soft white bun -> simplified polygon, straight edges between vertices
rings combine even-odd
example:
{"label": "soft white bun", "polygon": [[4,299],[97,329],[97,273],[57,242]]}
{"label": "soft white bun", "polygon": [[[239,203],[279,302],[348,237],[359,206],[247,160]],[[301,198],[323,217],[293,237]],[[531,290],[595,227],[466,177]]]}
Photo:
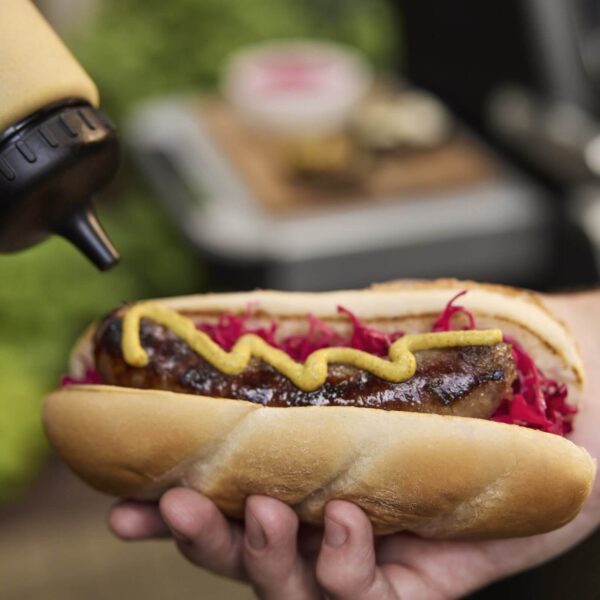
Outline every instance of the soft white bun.
{"label": "soft white bun", "polygon": [[[44,421],[49,440],[73,470],[98,489],[112,494],[151,499],[174,485],[188,486],[206,493],[228,516],[241,517],[246,496],[257,493],[274,496],[290,504],[305,522],[320,523],[326,502],[335,498],[348,499],[365,509],[378,533],[407,530],[431,537],[508,537],[530,535],[558,528],[576,515],[589,494],[595,475],[595,463],[586,451],[560,436],[485,420],[352,407],[272,408],[241,401],[167,392],[103,386],[78,385],[55,391],[44,402]],[[206,316],[225,311],[244,312],[249,302],[258,302],[261,313],[289,325],[310,312],[333,323],[343,323],[336,306],[342,305],[367,321],[407,331],[422,331],[443,309],[451,296],[462,288],[470,291],[458,302],[473,312],[480,327],[498,326],[519,340],[551,376],[569,383],[572,397],[579,395],[584,372],[577,348],[564,326],[530,293],[503,287],[447,280],[431,282],[400,282],[358,291],[313,294],[260,291],[250,293],[197,296],[159,301],[175,309]],[[87,331],[73,355],[72,368],[77,372],[89,357],[91,329]]]}

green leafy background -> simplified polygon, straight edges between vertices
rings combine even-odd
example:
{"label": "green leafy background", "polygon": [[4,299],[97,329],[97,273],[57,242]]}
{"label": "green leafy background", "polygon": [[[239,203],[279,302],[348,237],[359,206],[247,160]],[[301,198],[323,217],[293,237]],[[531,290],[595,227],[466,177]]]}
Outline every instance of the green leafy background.
{"label": "green leafy background", "polygon": [[[125,164],[116,184],[105,195],[99,215],[124,258],[121,266],[102,276],[62,239],[54,239],[20,254],[0,257],[0,500],[16,499],[42,463],[48,450],[40,426],[40,404],[44,394],[56,386],[66,365],[70,346],[87,323],[122,301],[154,296],[189,293],[202,290],[205,285],[201,259],[181,241],[145,188]],[[121,124],[137,101],[153,95],[214,86],[225,58],[236,47],[270,38],[310,36],[335,39],[361,48],[378,67],[386,65],[393,53],[392,41],[395,24],[383,0],[170,0],[105,0],[102,11],[92,28],[67,41],[97,83],[103,95],[103,107]]]}

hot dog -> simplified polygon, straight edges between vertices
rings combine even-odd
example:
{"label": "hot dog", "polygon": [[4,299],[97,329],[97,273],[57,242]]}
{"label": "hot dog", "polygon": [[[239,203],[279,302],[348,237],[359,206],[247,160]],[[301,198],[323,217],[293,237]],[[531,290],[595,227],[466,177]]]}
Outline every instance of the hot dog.
{"label": "hot dog", "polygon": [[521,290],[452,280],[397,282],[364,290],[308,294],[263,291],[175,298],[120,307],[86,332],[73,352],[67,384],[45,400],[44,421],[48,437],[68,465],[102,492],[152,499],[173,485],[186,485],[204,492],[229,516],[242,517],[245,497],[253,493],[269,494],[291,504],[305,522],[320,523],[325,502],[334,498],[349,499],[365,509],[378,533],[407,530],[431,537],[509,537],[535,534],[562,526],[576,515],[590,492],[596,468],[589,454],[564,437],[575,426],[584,375],[578,350],[568,331],[533,294]]}

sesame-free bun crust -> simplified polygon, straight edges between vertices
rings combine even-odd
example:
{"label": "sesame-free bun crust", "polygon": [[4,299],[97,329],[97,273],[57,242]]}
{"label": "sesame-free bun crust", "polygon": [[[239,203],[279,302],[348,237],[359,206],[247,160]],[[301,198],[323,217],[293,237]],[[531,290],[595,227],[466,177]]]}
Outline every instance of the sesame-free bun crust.
{"label": "sesame-free bun crust", "polygon": [[336,498],[352,501],[365,510],[379,533],[407,529],[430,537],[508,537],[534,534],[557,528],[573,518],[588,495],[594,474],[594,464],[588,453],[564,438],[519,427],[484,420],[350,407],[266,408],[247,402],[159,391],[150,391],[103,386],[67,387],[48,396],[45,406],[46,429],[51,442],[73,470],[99,490],[118,495],[142,498],[157,498],[167,488],[181,484],[204,492],[229,516],[242,517],[245,498],[251,494],[268,494],[291,504],[305,522],[320,523],[326,501]]}
{"label": "sesame-free bun crust", "polygon": [[[142,390],[101,385],[78,385],[56,390],[44,400],[44,424],[51,443],[74,471],[99,490],[116,495],[147,499],[157,498],[168,488],[181,485],[197,489],[212,499],[230,517],[242,517],[245,498],[251,494],[267,494],[290,504],[305,522],[321,524],[324,505],[333,498],[350,500],[365,510],[378,533],[409,530],[431,538],[478,538],[526,536],[552,530],[565,524],[577,514],[589,494],[595,475],[595,463],[586,451],[566,439],[522,427],[478,419],[344,406],[283,408],[265,407],[248,402],[153,390]],[[271,292],[199,296],[160,301],[173,308],[195,314],[245,310],[249,302],[259,302],[260,311],[282,320],[295,319],[309,312],[333,322],[337,319],[336,306],[340,303],[365,320],[424,329],[459,289],[471,289],[459,302],[474,312],[479,326],[502,324],[540,360],[578,393],[584,376],[578,351],[565,328],[543,306],[535,296],[518,290],[447,280],[434,282],[400,282],[365,291],[310,294]],[[85,355],[89,361],[90,329],[80,342],[71,362],[76,375]]]}

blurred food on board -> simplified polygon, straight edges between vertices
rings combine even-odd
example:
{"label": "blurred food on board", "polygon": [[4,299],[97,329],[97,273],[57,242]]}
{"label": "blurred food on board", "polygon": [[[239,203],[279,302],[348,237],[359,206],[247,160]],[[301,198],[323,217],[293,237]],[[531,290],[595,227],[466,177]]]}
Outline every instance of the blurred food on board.
{"label": "blurred food on board", "polygon": [[353,131],[360,144],[373,151],[407,150],[432,149],[446,142],[452,133],[453,121],[449,111],[433,95],[422,90],[404,89],[395,93],[389,93],[380,98],[374,98],[359,109],[354,118]]}
{"label": "blurred food on board", "polygon": [[[272,135],[247,124],[229,104],[217,98],[205,97],[189,98],[195,122],[205,125],[208,138],[231,163],[237,174],[250,187],[257,202],[268,210],[291,210],[314,207],[332,202],[357,202],[401,200],[404,193],[413,192],[422,193],[432,190],[468,186],[490,179],[495,169],[495,161],[465,129],[455,131],[451,138],[447,129],[438,133],[438,143],[426,147],[407,144],[409,134],[405,133],[405,144],[395,152],[390,147],[387,152],[375,151],[362,143],[359,137],[354,134],[350,126],[322,135]],[[366,98],[363,104],[367,112],[371,104],[380,102],[375,91],[371,99]],[[342,188],[330,185],[338,182],[345,172],[347,185]],[[190,132],[190,136],[203,136],[203,131],[199,128]],[[401,105],[404,92],[400,91],[393,96]],[[357,118],[362,114],[362,108],[357,108],[355,114]],[[173,98],[171,106],[176,111],[177,100]]]}
{"label": "blurred food on board", "polygon": [[221,87],[239,127],[254,131],[255,137],[270,138],[281,145],[282,154],[292,174],[313,183],[324,185],[355,184],[362,180],[379,159],[374,153],[385,151],[434,149],[448,140],[452,130],[452,118],[441,102],[423,90],[415,90],[396,82],[374,84],[372,71],[365,56],[356,50],[337,44],[305,39],[274,42],[244,48],[233,54],[225,64]]}

